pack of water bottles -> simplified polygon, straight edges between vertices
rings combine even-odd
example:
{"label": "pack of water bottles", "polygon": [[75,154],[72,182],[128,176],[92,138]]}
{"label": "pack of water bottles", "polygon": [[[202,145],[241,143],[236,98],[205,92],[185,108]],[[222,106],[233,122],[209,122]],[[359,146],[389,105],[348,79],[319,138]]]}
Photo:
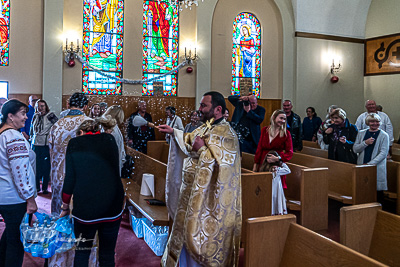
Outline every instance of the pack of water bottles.
{"label": "pack of water bottles", "polygon": [[75,238],[72,219],[68,216],[60,218],[54,216],[50,216],[44,213],[35,212],[34,215],[37,219],[32,223],[32,227],[29,223],[29,215],[25,214],[20,226],[21,236],[21,240],[24,246],[24,250],[36,257],[45,258],[49,258],[57,253],[61,253],[73,248],[75,244]]}
{"label": "pack of water bottles", "polygon": [[168,233],[169,227],[167,226],[154,226],[151,222],[147,220],[148,221],[142,221],[143,227],[144,240],[157,256],[162,256],[164,252],[168,239]]}

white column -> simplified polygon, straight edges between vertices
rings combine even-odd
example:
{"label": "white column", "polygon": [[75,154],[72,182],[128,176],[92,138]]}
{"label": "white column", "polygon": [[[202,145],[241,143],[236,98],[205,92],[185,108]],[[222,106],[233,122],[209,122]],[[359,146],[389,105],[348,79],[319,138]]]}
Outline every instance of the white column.
{"label": "white column", "polygon": [[199,58],[196,63],[197,67],[196,92],[196,108],[197,108],[201,99],[203,94],[207,92],[212,90],[211,85],[211,51],[212,53],[211,44],[211,38],[213,14],[218,0],[207,0],[203,2],[200,2],[198,7],[196,8],[197,14],[197,43],[199,47],[198,52]]}
{"label": "white column", "polygon": [[49,106],[51,111],[55,112],[57,115],[61,111],[62,103],[62,90],[63,66],[62,43],[61,37],[63,30],[63,14],[64,0],[44,0],[44,25],[43,58],[43,99],[45,99]]}

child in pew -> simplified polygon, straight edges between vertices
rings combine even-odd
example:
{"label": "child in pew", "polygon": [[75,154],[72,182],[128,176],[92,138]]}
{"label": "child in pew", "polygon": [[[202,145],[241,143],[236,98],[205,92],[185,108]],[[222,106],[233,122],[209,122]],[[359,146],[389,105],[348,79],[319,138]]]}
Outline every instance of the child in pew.
{"label": "child in pew", "polygon": [[276,162],[268,163],[268,157],[274,156],[279,157],[279,155],[276,151],[270,150],[266,156],[260,168],[259,172],[272,172],[273,176],[272,185],[272,215],[280,215],[287,214],[286,201],[283,189],[281,178],[282,175],[287,175],[291,173],[289,167],[280,159]]}

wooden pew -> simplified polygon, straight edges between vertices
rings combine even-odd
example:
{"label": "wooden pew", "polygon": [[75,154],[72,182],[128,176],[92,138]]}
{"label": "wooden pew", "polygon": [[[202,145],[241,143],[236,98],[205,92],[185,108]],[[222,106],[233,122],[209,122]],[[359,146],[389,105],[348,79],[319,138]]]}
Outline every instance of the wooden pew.
{"label": "wooden pew", "polygon": [[[272,174],[267,172],[263,173],[255,173],[249,170],[242,168],[241,180],[242,184],[242,226],[248,218],[266,216],[271,215],[272,199]],[[169,146],[165,141],[149,141],[148,146],[147,155],[159,161],[167,163],[168,160]],[[246,234],[243,226],[242,231],[242,243],[245,243]]]}
{"label": "wooden pew", "polygon": [[[328,168],[309,168],[291,163],[288,163],[288,166],[291,170],[291,174],[288,175],[286,181],[288,189],[284,191],[287,199],[287,208],[291,210],[300,211],[300,224],[312,230],[323,230],[328,228]],[[254,162],[254,156],[255,155],[243,152],[242,155],[242,168],[246,169],[251,167],[252,169]]]}
{"label": "wooden pew", "polygon": [[374,202],[376,201],[376,166],[360,165],[356,165],[322,158],[299,153],[295,152],[290,162],[296,164],[314,168],[325,167],[329,168],[328,176],[329,184],[329,197],[335,200],[348,204],[358,204]]}
{"label": "wooden pew", "polygon": [[131,148],[125,147],[127,155],[129,155],[133,158],[134,164],[134,168],[130,179],[122,179],[125,191],[125,195],[128,201],[144,215],[148,219],[155,225],[164,226],[168,226],[169,224],[168,212],[166,206],[158,206],[150,205],[143,199],[151,199],[151,196],[144,196],[140,195],[140,190],[143,173],[150,173],[154,175],[155,181],[155,199],[161,200],[165,202],[165,190],[166,164],[163,163]]}
{"label": "wooden pew", "polygon": [[[385,193],[385,197],[396,200],[396,213],[400,215],[400,162],[388,160],[387,163],[387,177],[388,189]],[[327,158],[328,154],[326,150],[319,149],[310,147],[303,147],[302,154],[306,154],[323,158]]]}
{"label": "wooden pew", "polygon": [[295,210],[300,211],[300,219],[299,221],[302,226],[315,231],[328,229],[328,168],[310,168],[290,163],[286,163],[291,170],[291,173],[287,177],[286,181],[287,185],[287,190],[285,190],[285,196],[287,200],[287,208],[290,210]]}
{"label": "wooden pew", "polygon": [[294,215],[288,215],[274,216],[248,219],[246,223],[247,235],[247,242],[245,246],[245,267],[261,267],[268,266],[272,267],[279,266],[364,266],[386,266],[377,261],[351,249],[322,236],[302,226],[295,224],[296,219]]}
{"label": "wooden pew", "polygon": [[317,142],[315,142],[303,140],[303,148],[306,147],[320,148],[320,147]]}
{"label": "wooden pew", "polygon": [[356,206],[343,207],[340,212],[340,242],[344,245],[361,253],[375,259],[380,262],[392,266],[400,266],[400,216],[382,211],[380,203],[368,203],[370,204],[354,205]]}

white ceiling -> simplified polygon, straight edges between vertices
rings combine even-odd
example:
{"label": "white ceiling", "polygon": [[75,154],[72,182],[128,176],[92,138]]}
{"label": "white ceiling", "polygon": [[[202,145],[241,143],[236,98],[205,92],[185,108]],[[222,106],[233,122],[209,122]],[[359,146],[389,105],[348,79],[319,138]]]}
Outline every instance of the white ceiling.
{"label": "white ceiling", "polygon": [[303,32],[324,34],[357,38],[365,38],[365,29],[368,12],[371,2],[371,0],[292,0],[293,7],[294,11],[296,31]]}

